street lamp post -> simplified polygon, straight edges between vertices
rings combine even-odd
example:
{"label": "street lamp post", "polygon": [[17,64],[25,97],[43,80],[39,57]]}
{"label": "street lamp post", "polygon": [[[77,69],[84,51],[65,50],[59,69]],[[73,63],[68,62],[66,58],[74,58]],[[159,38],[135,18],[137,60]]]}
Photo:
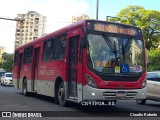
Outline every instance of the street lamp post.
{"label": "street lamp post", "polygon": [[98,14],[99,4],[99,0],[97,0],[97,7],[96,16],[96,20],[98,20]]}

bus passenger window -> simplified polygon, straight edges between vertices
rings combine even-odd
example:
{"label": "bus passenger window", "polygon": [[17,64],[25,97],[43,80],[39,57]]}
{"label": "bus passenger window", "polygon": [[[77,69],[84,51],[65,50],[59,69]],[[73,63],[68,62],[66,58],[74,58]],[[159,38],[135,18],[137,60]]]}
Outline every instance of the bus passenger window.
{"label": "bus passenger window", "polygon": [[59,39],[57,37],[54,42],[54,48],[53,59],[60,59],[61,52],[62,48],[61,50],[61,44]]}
{"label": "bus passenger window", "polygon": [[54,42],[54,48],[53,55],[53,59],[64,59],[66,54],[66,43],[67,35],[65,34],[66,35],[62,35],[58,37],[57,36]]}
{"label": "bus passenger window", "polygon": [[32,46],[30,47],[28,47],[28,59],[27,63],[31,63],[32,62],[32,58],[33,48]]}
{"label": "bus passenger window", "polygon": [[18,62],[18,59],[19,53],[20,52],[16,51],[14,57],[14,65],[16,66]]}
{"label": "bus passenger window", "polygon": [[52,54],[53,48],[52,39],[48,40],[44,42],[43,57],[43,61],[50,61],[52,58]]}
{"label": "bus passenger window", "polygon": [[23,62],[24,64],[29,63],[33,62],[32,61],[32,56],[33,50],[33,46],[32,46],[25,48],[24,53],[24,57]]}
{"label": "bus passenger window", "polygon": [[66,50],[66,40],[62,41],[61,40],[62,49],[61,58],[65,58]]}

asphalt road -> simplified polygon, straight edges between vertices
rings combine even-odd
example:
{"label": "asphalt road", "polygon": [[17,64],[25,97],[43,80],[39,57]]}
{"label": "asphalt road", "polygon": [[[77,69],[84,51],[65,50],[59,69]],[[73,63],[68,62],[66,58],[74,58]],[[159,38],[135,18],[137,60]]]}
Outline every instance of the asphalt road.
{"label": "asphalt road", "polygon": [[[122,118],[124,117],[125,111],[127,115],[130,115],[132,113],[142,113],[140,112],[144,113],[144,111],[159,111],[160,114],[160,102],[150,101],[146,101],[148,102],[144,105],[138,105],[134,100],[124,101],[122,100],[117,102],[116,105],[112,106],[98,107],[100,106],[92,106],[94,107],[89,106],[83,107],[77,104],[72,104],[68,107],[63,107],[54,103],[54,99],[53,98],[40,95],[32,94],[28,97],[23,96],[19,90],[12,86],[0,86],[0,111],[19,111],[23,112],[28,111],[55,111],[50,113],[51,114],[54,116],[55,113],[56,115],[56,119],[62,119],[60,118],[67,119],[72,119],[76,117],[76,119],[81,119],[80,116],[84,116],[81,118],[88,120],[88,116],[92,118],[92,120],[97,119],[95,120],[99,119],[98,117],[106,119],[105,115],[106,116],[109,115],[110,119],[117,119],[115,118],[113,117],[119,117],[118,119],[119,120],[123,119],[124,120],[129,118]],[[137,119],[137,117],[130,117],[130,119]],[[147,116],[146,120],[149,119]],[[62,111],[63,112],[58,112],[58,111]],[[123,117],[120,117],[122,115]],[[45,112],[48,113],[50,112]],[[73,118],[72,116],[73,114]]]}

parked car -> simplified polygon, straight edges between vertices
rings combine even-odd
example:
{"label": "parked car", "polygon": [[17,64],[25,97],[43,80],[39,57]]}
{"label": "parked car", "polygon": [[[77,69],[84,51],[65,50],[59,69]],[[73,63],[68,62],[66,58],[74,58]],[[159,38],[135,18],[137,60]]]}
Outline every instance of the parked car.
{"label": "parked car", "polygon": [[146,99],[137,100],[135,101],[139,104],[145,104],[147,100],[151,100],[160,101],[160,71],[155,71],[151,72],[148,72],[147,75],[147,79],[146,77],[147,81],[147,92]]}
{"label": "parked car", "polygon": [[4,73],[4,74],[1,78],[1,85],[12,85],[12,73]]}

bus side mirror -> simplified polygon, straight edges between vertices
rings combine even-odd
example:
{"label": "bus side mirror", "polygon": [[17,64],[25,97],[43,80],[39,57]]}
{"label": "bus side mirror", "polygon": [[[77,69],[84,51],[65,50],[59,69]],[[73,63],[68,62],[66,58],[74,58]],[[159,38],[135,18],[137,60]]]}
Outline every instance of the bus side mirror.
{"label": "bus side mirror", "polygon": [[81,48],[85,48],[86,46],[85,36],[81,37]]}

